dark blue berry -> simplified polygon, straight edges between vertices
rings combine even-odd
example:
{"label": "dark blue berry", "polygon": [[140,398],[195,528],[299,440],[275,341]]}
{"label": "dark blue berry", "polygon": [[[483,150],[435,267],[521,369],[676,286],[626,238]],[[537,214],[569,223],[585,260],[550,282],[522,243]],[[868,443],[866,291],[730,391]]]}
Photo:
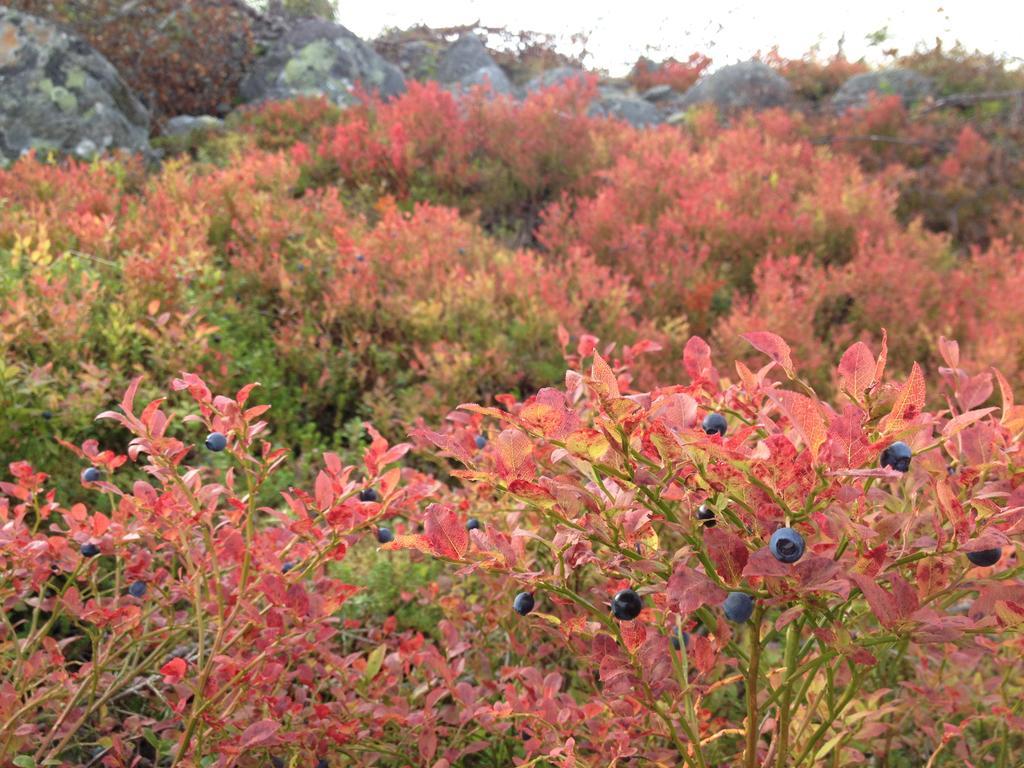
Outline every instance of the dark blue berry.
{"label": "dark blue berry", "polygon": [[708,508],[706,504],[702,504],[698,509],[697,514],[697,519],[703,522],[705,528],[714,527],[717,523],[714,510]]}
{"label": "dark blue berry", "polygon": [[296,563],[293,561],[287,561],[282,565],[281,572],[283,573],[287,573],[295,567]]}
{"label": "dark blue berry", "polygon": [[988,567],[994,565],[1000,560],[1002,552],[1001,548],[995,548],[993,549],[982,550],[967,553],[967,559],[973,564],[977,566]]}
{"label": "dark blue berry", "polygon": [[482,435],[477,435],[474,439],[475,444],[478,449],[483,449],[487,444],[487,438]]}
{"label": "dark blue berry", "polygon": [[214,452],[219,452],[224,450],[227,445],[227,438],[222,432],[212,432],[207,437],[205,443],[207,449]]}
{"label": "dark blue berry", "polygon": [[82,473],[81,477],[83,482],[90,483],[98,482],[102,477],[100,470],[94,467],[87,467]]}
{"label": "dark blue berry", "polygon": [[380,498],[376,490],[372,488],[365,488],[359,492],[358,499],[363,502],[377,502]]}
{"label": "dark blue berry", "polygon": [[671,643],[673,648],[678,651],[683,647],[688,647],[689,641],[689,633],[681,631],[677,628],[673,633],[671,637]]}
{"label": "dark blue berry", "polygon": [[772,534],[769,545],[772,555],[778,560],[784,563],[794,563],[802,557],[805,551],[805,543],[801,535],[793,529],[788,527],[784,527],[777,530]]}
{"label": "dark blue berry", "polygon": [[706,415],[702,422],[702,429],[708,434],[717,434],[724,436],[727,430],[727,422],[724,416],[718,413],[711,413]]}
{"label": "dark blue berry", "polygon": [[81,546],[80,552],[83,557],[90,558],[100,554],[100,549],[95,543],[86,543]]}
{"label": "dark blue berry", "polygon": [[271,757],[271,763],[274,768],[285,768],[285,762],[282,758],[278,757]]}
{"label": "dark blue berry", "polygon": [[643,607],[643,602],[639,595],[632,589],[624,589],[617,593],[613,598],[611,606],[611,610],[614,617],[621,621],[630,621],[636,618],[640,613]]}
{"label": "dark blue berry", "polygon": [[128,593],[133,597],[141,599],[146,594],[147,588],[146,582],[139,580],[132,583],[128,588]]}
{"label": "dark blue berry", "polygon": [[523,616],[527,615],[532,611],[535,605],[535,601],[533,595],[528,592],[520,592],[514,597],[513,608],[515,612]]}
{"label": "dark blue berry", "polygon": [[388,527],[379,527],[377,531],[377,541],[382,544],[390,542],[394,540],[394,534]]}
{"label": "dark blue berry", "polygon": [[900,440],[892,444],[883,450],[880,459],[880,463],[882,467],[890,467],[900,472],[905,472],[909,471],[912,456],[912,452],[909,446]]}
{"label": "dark blue berry", "polygon": [[751,617],[754,607],[754,601],[749,595],[743,592],[730,592],[724,602],[723,607],[726,618],[733,622],[740,623],[746,622]]}
{"label": "dark blue berry", "polygon": [[469,518],[466,524],[466,529],[469,530],[480,529],[481,525],[477,518]]}
{"label": "dark blue berry", "polygon": [[48,421],[52,419],[53,415],[51,411],[49,410],[45,410],[43,411],[42,411],[41,415],[43,419]]}
{"label": "dark blue berry", "polygon": [[329,762],[325,759],[319,759],[316,765],[316,768],[329,768]]}

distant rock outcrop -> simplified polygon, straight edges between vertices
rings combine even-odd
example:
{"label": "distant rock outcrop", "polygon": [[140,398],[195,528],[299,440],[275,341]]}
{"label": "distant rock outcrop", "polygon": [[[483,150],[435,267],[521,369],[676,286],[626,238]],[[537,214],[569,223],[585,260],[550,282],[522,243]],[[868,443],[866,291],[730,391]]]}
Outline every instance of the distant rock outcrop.
{"label": "distant rock outcrop", "polygon": [[882,71],[859,74],[846,81],[833,96],[832,104],[836,111],[841,113],[851,109],[865,106],[872,95],[898,95],[906,107],[935,94],[935,85],[931,79],[915,71],[907,69],[891,69]]}
{"label": "distant rock outcrop", "polygon": [[761,62],[749,61],[724,67],[702,78],[679,98],[673,101],[673,108],[681,111],[698,104],[712,103],[723,113],[736,112],[749,109],[758,110],[789,105],[793,98],[793,90],[789,82],[777,72]]}
{"label": "distant rock outcrop", "polygon": [[589,76],[588,73],[581,69],[569,66],[561,66],[543,72],[526,83],[525,88],[526,92],[532,92],[555,86],[573,80],[584,80]]}
{"label": "distant rock outcrop", "polygon": [[0,5],[0,156],[9,161],[32,149],[89,157],[106,150],[117,148],[148,153],[149,115],[142,103],[131,91],[110,62],[80,38],[42,19]]}
{"label": "distant rock outcrop", "polygon": [[488,83],[495,94],[513,94],[515,89],[505,73],[489,54],[480,38],[476,34],[468,33],[460,36],[444,53],[438,62],[435,78],[443,84],[457,88],[466,88],[481,84]]}
{"label": "distant rock outcrop", "polygon": [[353,102],[352,92],[358,82],[369,91],[374,91],[385,97],[392,97],[405,92],[405,79],[398,67],[386,61],[369,46],[343,26],[316,18],[299,20],[274,42],[269,51],[257,60],[241,85],[241,97],[248,102],[259,102],[305,95],[323,95],[338,104],[345,105]]}
{"label": "distant rock outcrop", "polygon": [[589,107],[589,114],[620,119],[625,121],[636,127],[645,127],[662,123],[663,117],[657,108],[651,103],[639,97],[623,93],[617,93],[606,91]]}

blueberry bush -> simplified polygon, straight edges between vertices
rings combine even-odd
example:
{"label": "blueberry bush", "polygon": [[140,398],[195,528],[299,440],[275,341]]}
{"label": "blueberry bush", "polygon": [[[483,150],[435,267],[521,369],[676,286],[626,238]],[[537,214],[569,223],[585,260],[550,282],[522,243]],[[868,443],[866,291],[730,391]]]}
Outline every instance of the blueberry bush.
{"label": "blueberry bush", "polygon": [[[1024,270],[1015,71],[996,59],[955,49],[923,51],[905,60],[936,80],[937,99],[909,107],[885,97],[836,117],[827,98],[862,62],[766,57],[815,108],[720,117],[705,106],[678,123],[644,130],[587,113],[596,83],[575,80],[516,101],[475,91],[458,98],[428,82],[387,103],[367,94],[348,110],[311,98],[242,109],[154,169],[125,156],[86,163],[26,156],[0,172],[0,766],[168,766],[724,766],[1016,767],[1024,750],[1021,440]],[[686,87],[707,65],[701,57],[637,69],[634,85]]]}

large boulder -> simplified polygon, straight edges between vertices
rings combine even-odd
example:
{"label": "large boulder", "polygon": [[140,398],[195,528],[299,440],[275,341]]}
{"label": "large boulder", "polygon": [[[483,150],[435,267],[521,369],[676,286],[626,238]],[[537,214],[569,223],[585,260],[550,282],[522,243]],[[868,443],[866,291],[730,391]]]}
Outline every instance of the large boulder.
{"label": "large boulder", "polygon": [[359,82],[369,91],[375,91],[385,98],[399,95],[405,91],[405,79],[398,68],[385,60],[370,47],[343,26],[322,19],[310,18],[299,21],[278,38],[264,55],[259,58],[243,81],[240,90],[243,99],[250,103],[301,96],[324,96],[341,106],[354,102],[353,90]]}
{"label": "large boulder", "polygon": [[724,67],[702,78],[679,98],[673,101],[673,109],[684,110],[699,104],[712,103],[724,114],[750,109],[759,110],[788,105],[793,98],[793,89],[786,79],[762,62],[749,61]]}
{"label": "large boulder", "polygon": [[846,81],[833,96],[832,104],[836,111],[841,113],[853,108],[865,107],[872,95],[898,95],[906,107],[935,94],[935,84],[930,78],[915,71],[907,69],[890,69],[877,72],[859,74]]}
{"label": "large boulder", "polygon": [[0,158],[10,162],[31,149],[88,157],[115,148],[148,153],[149,113],[130,90],[111,63],[77,36],[39,18],[0,6]]}
{"label": "large boulder", "polygon": [[487,51],[483,43],[476,34],[467,33],[460,36],[444,53],[438,62],[435,76],[438,81],[455,89],[460,89],[488,83],[494,94],[512,94],[515,90],[511,82]]}
{"label": "large boulder", "polygon": [[531,92],[542,90],[574,80],[586,81],[588,75],[585,71],[575,67],[567,66],[560,66],[543,72],[526,83],[525,90]]}
{"label": "large boulder", "polygon": [[626,94],[610,92],[606,90],[589,106],[588,115],[615,118],[625,121],[635,127],[646,127],[663,123],[663,118],[657,107],[642,98]]}

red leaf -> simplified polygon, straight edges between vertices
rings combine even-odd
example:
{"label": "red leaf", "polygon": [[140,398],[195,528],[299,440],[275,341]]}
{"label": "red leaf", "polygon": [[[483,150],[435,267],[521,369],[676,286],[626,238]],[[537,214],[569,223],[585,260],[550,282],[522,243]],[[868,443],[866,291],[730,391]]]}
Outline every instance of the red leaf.
{"label": "red leaf", "polygon": [[743,577],[787,577],[793,574],[792,567],[781,562],[772,555],[768,547],[763,547],[750,554],[742,573]]}
{"label": "red leaf", "polygon": [[620,630],[625,646],[631,653],[636,651],[644,642],[647,636],[646,628],[643,622],[639,621],[628,621],[620,623]]}
{"label": "red leaf", "polygon": [[903,618],[893,597],[876,583],[871,577],[858,573],[851,573],[850,577],[864,595],[873,613],[886,628],[891,628]]}
{"label": "red leaf", "polygon": [[684,349],[683,358],[684,366],[688,374],[694,382],[705,381],[713,384],[717,383],[718,374],[712,363],[710,346],[699,336],[692,336],[687,342]]}
{"label": "red leaf", "polygon": [[515,429],[504,429],[495,439],[494,444],[496,449],[497,465],[497,473],[503,480],[524,479],[534,476],[534,465],[532,459],[532,444],[528,436]]}
{"label": "red leaf", "polygon": [[887,346],[887,331],[883,327],[882,332],[881,350],[876,364],[875,379],[876,384],[882,382],[886,366],[888,349]]}
{"label": "red leaf", "polygon": [[181,681],[187,670],[187,663],[184,658],[176,657],[165,664],[160,668],[159,673],[163,676],[165,684],[173,685]]}
{"label": "red leaf", "polygon": [[720,527],[713,527],[705,530],[704,535],[704,542],[710,558],[713,562],[720,578],[727,583],[737,583],[748,561],[749,551],[741,538],[734,534]]}
{"label": "red leaf", "polygon": [[791,379],[794,375],[794,369],[789,345],[778,335],[768,332],[752,332],[743,334],[743,338],[747,340],[750,344],[779,364]]}
{"label": "red leaf", "polygon": [[829,449],[828,458],[831,467],[844,469],[862,467],[871,455],[870,443],[864,433],[863,425],[865,418],[865,413],[855,406],[848,404],[843,413],[833,418],[828,428]]}
{"label": "red leaf", "polygon": [[240,749],[246,749],[258,746],[266,746],[276,742],[275,735],[282,724],[278,721],[269,719],[265,719],[249,725],[241,735],[238,745]]}
{"label": "red leaf", "polygon": [[429,542],[432,552],[436,555],[455,560],[461,560],[468,548],[469,535],[464,525],[460,521],[454,509],[446,505],[436,504],[431,504],[426,511],[424,520],[425,536]]}
{"label": "red leaf", "polygon": [[876,364],[875,359],[867,345],[858,341],[849,347],[843,355],[838,368],[841,388],[855,398],[859,400],[867,390],[871,389],[877,382],[876,378]]}
{"label": "red leaf", "polygon": [[890,582],[893,588],[892,592],[897,613],[901,618],[909,616],[917,610],[920,606],[919,600],[916,592],[900,574],[894,573],[890,578]]}
{"label": "red leaf", "polygon": [[666,588],[666,593],[675,610],[682,614],[690,613],[705,605],[718,605],[726,598],[726,592],[718,586],[707,576],[681,564],[677,568],[668,581]]}

